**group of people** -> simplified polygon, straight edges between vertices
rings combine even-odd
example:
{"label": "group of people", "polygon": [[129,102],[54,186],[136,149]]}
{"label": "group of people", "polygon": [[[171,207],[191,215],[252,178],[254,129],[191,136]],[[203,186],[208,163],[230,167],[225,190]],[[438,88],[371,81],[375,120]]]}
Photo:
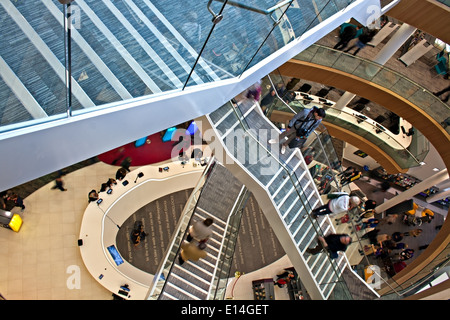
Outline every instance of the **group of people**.
{"label": "group of people", "polygon": [[[360,205],[362,200],[356,196],[351,196],[344,192],[334,192],[327,195],[329,201],[325,204],[314,209],[311,214],[311,218],[318,218],[318,216],[327,215],[332,215],[347,211]],[[317,254],[325,250],[330,253],[330,257],[334,259],[338,257],[338,251],[345,252],[348,246],[352,243],[352,239],[350,235],[345,233],[336,234],[332,233],[325,236],[319,236],[317,239],[317,245],[313,248],[308,248],[306,252],[313,255]]]}
{"label": "group of people", "polygon": [[10,210],[14,207],[20,207],[23,212],[24,208],[25,210],[24,199],[16,193],[11,190],[7,190],[7,191],[1,193],[0,200],[0,205],[1,209],[6,210]]}
{"label": "group of people", "polygon": [[144,231],[144,227],[141,221],[136,221],[135,225],[131,233],[131,240],[135,247],[137,247],[145,238],[148,234]]}
{"label": "group of people", "polygon": [[276,285],[280,288],[282,288],[290,282],[295,279],[295,275],[293,271],[289,270],[283,270],[283,272],[282,273],[277,275],[277,279],[273,282],[275,286]]}
{"label": "group of people", "polygon": [[365,246],[364,251],[360,251],[361,255],[380,257],[382,258],[386,257],[390,257],[393,262],[405,261],[412,258],[414,256],[415,250],[408,247],[407,243],[402,242],[404,238],[409,236],[413,237],[417,237],[422,233],[423,229],[416,229],[406,232],[395,232],[391,235],[387,234],[381,234],[379,229],[376,228],[370,231],[361,238],[370,240],[370,244]]}
{"label": "group of people", "polygon": [[122,163],[120,168],[116,171],[115,179],[113,178],[109,178],[106,182],[101,184],[100,189],[98,192],[96,189],[92,189],[88,194],[88,203],[93,202],[98,200],[99,198],[99,194],[100,192],[104,192],[109,190],[112,189],[113,185],[117,185],[117,181],[122,181],[130,170],[131,161],[131,157],[127,157]]}

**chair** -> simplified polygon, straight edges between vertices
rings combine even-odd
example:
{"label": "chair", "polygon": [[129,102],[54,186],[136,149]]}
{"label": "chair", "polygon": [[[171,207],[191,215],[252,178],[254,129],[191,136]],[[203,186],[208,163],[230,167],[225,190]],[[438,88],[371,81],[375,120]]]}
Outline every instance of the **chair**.
{"label": "chair", "polygon": [[434,67],[437,73],[437,75],[444,75],[448,72],[447,71],[448,66],[447,61],[445,57],[441,57],[439,60],[438,65],[437,63]]}

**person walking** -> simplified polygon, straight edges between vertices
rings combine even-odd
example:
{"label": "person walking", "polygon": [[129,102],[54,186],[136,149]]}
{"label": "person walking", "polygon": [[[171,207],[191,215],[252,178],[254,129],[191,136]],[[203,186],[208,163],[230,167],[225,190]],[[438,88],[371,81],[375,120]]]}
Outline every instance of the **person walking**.
{"label": "person walking", "polygon": [[50,189],[59,189],[61,191],[67,191],[66,187],[65,189],[64,186],[64,182],[62,178],[65,174],[65,172],[59,169],[57,178],[55,180],[55,185]]}
{"label": "person walking", "polygon": [[[293,117],[289,123],[287,128],[284,132],[280,134],[278,142],[281,143],[281,154],[284,154],[288,145],[290,149],[291,148],[301,148],[310,134],[319,126],[323,118],[325,118],[326,114],[325,110],[322,108],[313,107],[312,109],[304,109],[298,113]],[[277,143],[276,139],[270,139],[268,144],[273,144]]]}
{"label": "person walking", "polygon": [[366,30],[368,31],[364,31],[358,38],[357,42],[346,50],[344,51],[347,52],[348,52],[356,47],[357,49],[354,51],[353,55],[356,56],[359,51],[367,45],[367,43],[371,41],[375,35],[376,34],[376,30]]}
{"label": "person walking", "polygon": [[340,50],[342,50],[346,48],[349,42],[353,39],[357,38],[362,34],[363,30],[361,27],[348,23],[344,23],[341,27],[339,34],[339,38],[340,38],[339,42],[333,47],[333,49]]}
{"label": "person walking", "polygon": [[[439,91],[434,93],[434,95],[436,95],[438,97],[442,95],[446,92],[450,91],[450,86],[447,87]],[[450,97],[450,94],[449,94],[445,97],[447,98],[442,98],[440,99],[444,102],[448,102]]]}
{"label": "person walking", "polygon": [[64,187],[64,183],[62,177],[57,177],[55,180],[55,185],[50,189],[59,189],[61,191],[67,191],[66,187],[65,189]]}
{"label": "person walking", "polygon": [[352,238],[347,234],[330,234],[324,237],[319,236],[316,247],[312,248],[307,248],[305,251],[313,255],[320,253],[323,250],[327,250],[330,254],[331,258],[334,259],[338,257],[338,252],[340,251],[345,252],[347,248],[352,242]]}
{"label": "person walking", "polygon": [[313,210],[311,214],[312,217],[315,218],[320,215],[335,214],[346,211],[350,210],[358,206],[361,202],[360,198],[356,196],[352,196],[350,197],[347,193],[343,192],[334,192],[336,193],[331,193],[326,196],[330,199],[327,204],[325,204]]}
{"label": "person walking", "polygon": [[194,239],[199,243],[204,243],[211,237],[212,233],[212,229],[213,219],[211,218],[206,218],[205,220],[201,221],[197,221],[192,224],[189,228],[189,232],[186,239],[189,243],[190,242]]}
{"label": "person walking", "polygon": [[130,172],[130,168],[132,160],[132,158],[130,157],[126,157],[121,163],[121,168],[123,168],[128,172]]}
{"label": "person walking", "polygon": [[189,242],[184,241],[181,245],[181,250],[178,258],[180,266],[181,265],[188,260],[197,261],[201,258],[205,258],[207,254],[204,250],[203,250],[198,247],[199,246]]}

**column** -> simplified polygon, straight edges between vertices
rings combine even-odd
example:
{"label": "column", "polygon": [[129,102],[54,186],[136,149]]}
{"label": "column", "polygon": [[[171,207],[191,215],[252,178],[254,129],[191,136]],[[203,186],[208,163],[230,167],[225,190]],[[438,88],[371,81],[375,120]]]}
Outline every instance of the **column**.
{"label": "column", "polygon": [[444,181],[449,179],[448,171],[445,169],[434,175],[415,185],[409,189],[403,192],[391,199],[376,207],[375,210],[378,214],[406,200],[411,199],[415,195],[427,189]]}

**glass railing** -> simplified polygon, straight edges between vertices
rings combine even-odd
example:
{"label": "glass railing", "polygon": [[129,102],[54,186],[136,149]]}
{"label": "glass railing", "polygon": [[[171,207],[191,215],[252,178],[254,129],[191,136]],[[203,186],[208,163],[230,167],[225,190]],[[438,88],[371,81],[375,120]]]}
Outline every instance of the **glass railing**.
{"label": "glass railing", "polygon": [[[360,126],[361,119],[354,115],[353,113],[337,109],[331,106],[323,106],[327,113],[326,121],[335,124],[342,128],[346,129],[371,142],[382,150],[392,158],[402,169],[406,169],[417,166],[420,166],[420,162],[423,161],[429,150],[429,143],[420,132],[416,131],[411,140],[411,144],[406,149],[400,141],[395,140],[394,135],[389,133],[373,124],[366,122],[365,124],[369,126],[369,130],[365,129]],[[306,107],[302,102],[297,100],[290,103],[290,105],[295,109],[299,109],[300,110]],[[349,117],[353,121],[347,121]],[[411,150],[417,152],[417,156]],[[341,117],[345,114],[347,117]]]}
{"label": "glass railing", "polygon": [[[319,236],[324,236],[323,230],[319,224],[318,220],[311,218],[309,214],[312,210],[313,209],[307,194],[312,191],[302,187],[302,178],[297,172],[297,168],[290,165],[278,157],[278,153],[274,154],[264,143],[261,143],[247,122],[241,110],[234,107],[230,102],[230,106],[236,114],[239,123],[238,128],[245,132],[245,143],[250,150],[261,150],[257,153],[261,155],[256,161],[246,161],[241,163],[262,185],[268,185],[274,174],[280,169],[283,177],[283,190],[294,190],[291,194],[279,208],[281,214],[284,218],[287,227],[291,232],[297,228],[302,219],[308,219],[309,223],[305,225],[305,230],[308,234],[300,232],[298,234],[301,238],[299,246],[310,241],[310,237]],[[331,280],[325,283],[317,284],[322,287],[332,286],[339,287],[339,290],[344,293],[346,299],[352,299],[350,292],[344,280],[340,275],[339,267],[336,261],[327,253],[326,259],[330,265],[333,275]],[[277,165],[277,171],[272,167],[273,175],[267,174],[267,171],[260,170],[273,160]],[[295,218],[299,210],[303,210],[308,214]],[[298,210],[290,210],[293,204]],[[301,205],[294,205],[298,199]],[[290,214],[294,211],[296,214]],[[278,200],[274,199],[275,203]],[[308,229],[310,225],[312,228]]]}
{"label": "glass railing", "polygon": [[366,59],[320,45],[315,44],[298,54],[294,59],[305,61],[332,68],[351,74],[374,83],[388,89],[406,99],[421,109],[428,114],[445,129],[450,134],[450,128],[445,124],[445,120],[450,118],[450,106],[443,102],[430,91],[399,73],[393,70]]}
{"label": "glass railing", "polygon": [[236,202],[233,212],[230,213],[225,234],[221,253],[218,259],[220,261],[216,271],[212,289],[210,293],[210,300],[224,300],[226,299],[225,295],[231,274],[230,275],[235,250],[240,228],[242,215],[244,211],[247,201],[251,194],[251,193],[245,186]]}
{"label": "glass railing", "polygon": [[392,299],[404,298],[412,295],[416,293],[430,282],[435,279],[435,275],[440,273],[448,267],[450,263],[450,245],[447,245],[436,257],[427,264],[420,270],[411,278],[406,282],[401,285],[392,280],[385,284],[382,289],[387,290],[382,296],[381,299],[391,300]]}
{"label": "glass railing", "polygon": [[[312,167],[319,167],[311,173],[317,188],[320,194],[326,194],[338,191],[343,191],[349,194],[352,192],[349,185],[341,186],[336,175],[343,171],[339,158],[331,141],[331,137],[328,133],[325,126],[320,125],[314,134],[310,136],[302,151],[305,160],[312,155],[310,167],[310,173]],[[264,78],[262,82],[265,86],[265,95],[273,90],[276,94],[271,104],[265,106],[265,114],[269,116],[274,111],[280,111],[291,113],[292,115],[300,111],[298,104],[288,104],[288,94],[279,89],[284,87],[285,85],[281,76],[275,72]],[[392,288],[393,295],[400,296],[396,289],[392,287],[391,283],[396,281],[390,280],[378,271],[374,270],[374,274],[380,282]],[[348,294],[346,287],[337,286],[333,292],[336,292],[333,298],[341,298]],[[360,251],[364,253],[364,246],[358,232],[355,232],[357,245]],[[350,217],[358,217],[361,213],[361,209],[355,208],[348,212]],[[350,219],[349,223],[353,230],[357,230],[354,219]],[[367,265],[371,265],[366,255],[363,257]],[[280,125],[278,122],[273,124]],[[304,108],[305,106],[299,107]]]}
{"label": "glass railing", "polygon": [[446,5],[446,6],[450,7],[450,0],[436,0],[439,2]]}
{"label": "glass railing", "polygon": [[[332,142],[331,137],[323,124],[320,124],[314,133],[307,141],[304,148],[303,156],[307,162],[315,161],[324,164],[327,172],[322,172],[327,176],[331,175],[330,180],[316,183],[320,194],[337,191],[341,191],[342,187],[340,187],[336,177],[335,172],[340,173],[343,169],[340,161]],[[272,102],[266,106],[264,112],[269,120],[271,115],[274,111],[279,111],[288,113],[292,116],[306,107],[300,103],[293,103],[293,91],[285,91],[286,85],[282,77],[276,71],[266,77],[261,81],[266,87],[265,94],[270,93],[272,90],[275,94]],[[273,123],[280,129],[281,123]],[[350,191],[347,186],[344,191]]]}
{"label": "glass railing", "polygon": [[331,0],[287,0],[276,3],[272,0],[235,1],[221,0],[179,2],[171,2],[156,0],[128,0],[112,1],[78,0],[64,6],[57,0],[33,1],[33,7],[24,1],[0,1],[0,10],[2,34],[0,46],[0,107],[1,117],[0,132],[77,115],[103,107],[110,107],[122,101],[172,91],[181,91],[187,86],[222,80],[240,76],[245,70],[259,62],[354,1]]}
{"label": "glass railing", "polygon": [[184,208],[175,230],[170,240],[170,244],[154,276],[147,299],[150,300],[157,300],[163,289],[166,282],[166,279],[169,274],[172,267],[175,262],[181,248],[182,239],[186,236],[186,232],[195,210],[203,188],[207,180],[211,167],[215,164],[215,160],[212,156],[208,161],[208,165],[205,168],[197,184],[193,190]]}

